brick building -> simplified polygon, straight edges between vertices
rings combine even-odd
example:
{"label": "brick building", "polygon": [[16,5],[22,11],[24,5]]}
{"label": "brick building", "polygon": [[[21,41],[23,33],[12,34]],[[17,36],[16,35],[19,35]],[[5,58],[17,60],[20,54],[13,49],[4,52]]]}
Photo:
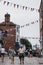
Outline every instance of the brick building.
{"label": "brick building", "polygon": [[[20,38],[20,26],[15,24],[11,22],[10,21],[10,14],[6,13],[8,14],[5,14],[5,21],[1,23],[0,24],[0,40],[2,40],[4,44],[5,49],[6,49],[7,51],[10,46],[14,46],[16,42],[19,42]],[[1,31],[5,32],[6,35],[3,36],[2,32]]]}

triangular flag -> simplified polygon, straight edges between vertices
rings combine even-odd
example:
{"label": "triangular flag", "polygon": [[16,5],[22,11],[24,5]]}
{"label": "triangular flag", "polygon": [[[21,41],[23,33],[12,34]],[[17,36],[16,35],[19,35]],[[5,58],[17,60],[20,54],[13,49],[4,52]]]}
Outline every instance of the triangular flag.
{"label": "triangular flag", "polygon": [[16,5],[17,4],[14,4],[14,8]]}
{"label": "triangular flag", "polygon": [[31,8],[31,11],[34,11],[34,8]]}
{"label": "triangular flag", "polygon": [[25,7],[26,6],[23,6],[23,10]]}
{"label": "triangular flag", "polygon": [[6,2],[7,1],[4,1],[4,6]]}
{"label": "triangular flag", "polygon": [[31,11],[31,8],[28,9]]}
{"label": "triangular flag", "polygon": [[25,8],[27,11],[27,6]]}
{"label": "triangular flag", "polygon": [[31,22],[31,24],[34,24],[34,22]]}
{"label": "triangular flag", "polygon": [[26,26],[29,26],[29,24],[26,24]]}
{"label": "triangular flag", "polygon": [[17,9],[19,6],[20,5],[17,5]]}
{"label": "triangular flag", "polygon": [[35,38],[38,39],[38,37]]}
{"label": "triangular flag", "polygon": [[9,2],[7,2],[7,5],[9,5]]}
{"label": "triangular flag", "polygon": [[38,20],[37,21],[38,23]]}

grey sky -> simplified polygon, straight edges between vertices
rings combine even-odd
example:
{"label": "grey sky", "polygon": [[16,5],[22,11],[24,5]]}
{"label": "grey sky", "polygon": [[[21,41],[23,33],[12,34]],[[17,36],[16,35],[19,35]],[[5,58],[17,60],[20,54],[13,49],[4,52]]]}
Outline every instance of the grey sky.
{"label": "grey sky", "polygon": [[[0,2],[0,23],[4,21],[4,15],[8,12],[11,16],[11,18],[10,18],[12,22],[16,23],[14,24],[24,25],[28,23],[30,23],[34,21],[34,23],[37,19],[38,21],[38,22],[34,24],[31,25],[31,23],[29,27],[28,25],[26,28],[26,26],[22,28],[20,28],[20,37],[39,37],[38,38],[40,37],[40,33],[39,30],[40,32],[39,25],[39,12],[36,12],[36,10],[33,12],[29,10],[23,10],[22,8],[18,8],[18,10],[16,7],[14,8],[13,4],[12,7],[10,3],[7,7],[6,3],[4,6],[3,2],[5,1],[15,4],[13,3],[26,6],[32,8],[30,7],[37,9],[39,9],[41,0],[22,0],[24,1],[20,0],[3,0],[1,1]],[[29,40],[32,44],[32,45],[37,44],[39,44],[39,39],[30,39],[28,38]]]}

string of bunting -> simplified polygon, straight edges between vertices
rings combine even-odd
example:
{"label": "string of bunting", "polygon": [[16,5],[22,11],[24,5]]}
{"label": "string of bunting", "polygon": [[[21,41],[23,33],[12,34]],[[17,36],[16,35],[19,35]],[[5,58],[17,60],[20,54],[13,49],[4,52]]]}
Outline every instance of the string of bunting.
{"label": "string of bunting", "polygon": [[24,25],[20,26],[22,28],[26,26],[29,26],[30,24],[34,24],[39,21],[37,19],[34,23],[34,21],[29,24],[30,23],[28,23]]}
{"label": "string of bunting", "polygon": [[10,2],[6,1],[4,1],[3,3],[5,6],[5,3],[8,7],[9,5],[12,6],[12,4],[14,8],[22,8],[24,10],[28,10],[32,11],[36,10],[36,12],[39,12],[39,9],[33,8],[23,5],[15,4],[14,2],[14,4]]}
{"label": "string of bunting", "polygon": [[35,39],[41,39],[38,37],[21,37],[24,38]]}

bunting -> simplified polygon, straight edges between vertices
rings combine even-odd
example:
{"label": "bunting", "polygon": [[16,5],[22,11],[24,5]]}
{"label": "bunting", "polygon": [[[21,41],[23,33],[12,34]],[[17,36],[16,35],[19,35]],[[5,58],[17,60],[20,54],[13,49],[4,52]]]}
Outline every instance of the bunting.
{"label": "bunting", "polygon": [[27,6],[25,8],[27,11]]}
{"label": "bunting", "polygon": [[[23,10],[34,11],[35,10],[36,12],[40,12],[39,9],[35,9],[36,8],[28,7],[23,5],[15,4],[14,2],[14,4],[10,2],[6,1],[4,1],[2,0],[5,6],[6,3],[7,7],[10,3],[11,7],[13,4],[14,8],[17,7],[15,8],[20,8],[21,9],[22,7]],[[1,3],[1,0],[0,1]]]}
{"label": "bunting", "polygon": [[17,8],[19,8],[19,5],[17,3]]}
{"label": "bunting", "polygon": [[9,2],[7,2],[7,7],[9,4]]}
{"label": "bunting", "polygon": [[7,1],[4,1],[4,6],[6,2]]}
{"label": "bunting", "polygon": [[26,6],[22,6],[24,10],[25,7]]}
{"label": "bunting", "polygon": [[14,9],[16,5],[17,4],[14,4]]}
{"label": "bunting", "polygon": [[21,37],[24,38],[35,39],[41,39],[38,37]]}
{"label": "bunting", "polygon": [[32,11],[34,11],[34,8],[31,8]]}
{"label": "bunting", "polygon": [[26,26],[29,26],[31,24],[36,24],[34,23],[38,22],[38,20],[34,21],[36,22],[32,22],[29,24],[30,23],[20,26],[22,28]]}

